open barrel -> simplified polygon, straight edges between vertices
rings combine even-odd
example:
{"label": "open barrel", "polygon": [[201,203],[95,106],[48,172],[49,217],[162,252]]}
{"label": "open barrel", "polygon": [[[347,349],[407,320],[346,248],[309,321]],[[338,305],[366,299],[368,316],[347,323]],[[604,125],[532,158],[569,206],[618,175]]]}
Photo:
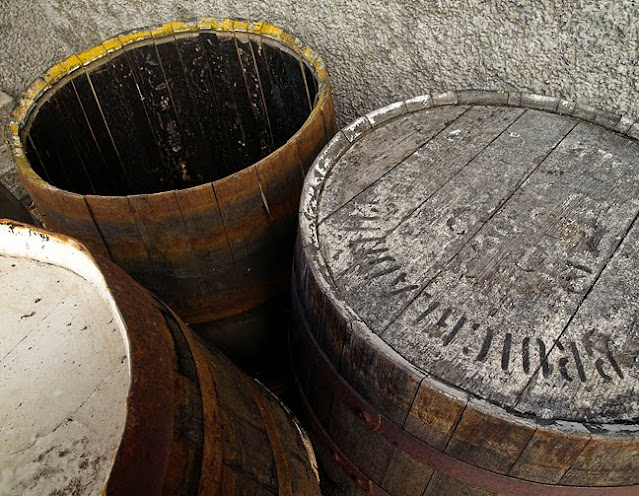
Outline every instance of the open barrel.
{"label": "open barrel", "polygon": [[207,350],[174,313],[112,263],[69,238],[6,221],[0,223],[0,302],[3,308],[0,347],[0,494],[212,495],[320,495],[313,452],[305,435],[285,408],[261,385],[244,375],[218,352]]}
{"label": "open barrel", "polygon": [[18,173],[48,228],[79,238],[93,251],[108,257],[173,307],[188,324],[199,325],[202,335],[225,347],[233,340],[233,324],[241,334],[243,322],[260,319],[277,296],[286,293],[289,281],[298,206],[303,176],[318,152],[336,131],[329,77],[320,56],[289,33],[267,23],[203,18],[124,33],[56,64],[24,93],[13,114],[8,133]]}

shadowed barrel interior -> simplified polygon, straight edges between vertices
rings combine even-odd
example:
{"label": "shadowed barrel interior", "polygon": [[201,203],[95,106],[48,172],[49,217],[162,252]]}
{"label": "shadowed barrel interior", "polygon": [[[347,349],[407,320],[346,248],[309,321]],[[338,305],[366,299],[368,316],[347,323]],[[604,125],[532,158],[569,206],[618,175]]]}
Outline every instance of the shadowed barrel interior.
{"label": "shadowed barrel interior", "polygon": [[180,34],[130,45],[62,80],[41,102],[24,135],[27,156],[34,170],[44,179],[58,188],[78,193],[114,196],[149,193],[186,188],[225,177],[258,161],[286,143],[301,127],[312,109],[318,87],[316,76],[298,56],[280,44],[251,34],[200,32]]}

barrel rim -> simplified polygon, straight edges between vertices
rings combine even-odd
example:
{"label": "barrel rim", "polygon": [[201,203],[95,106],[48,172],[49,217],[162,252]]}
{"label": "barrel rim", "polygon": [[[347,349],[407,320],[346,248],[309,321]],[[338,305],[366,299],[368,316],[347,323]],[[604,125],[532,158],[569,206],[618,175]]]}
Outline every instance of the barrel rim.
{"label": "barrel rim", "polygon": [[49,67],[41,76],[37,77],[19,97],[6,125],[6,136],[14,164],[23,182],[27,182],[41,190],[72,198],[82,198],[88,196],[99,196],[103,198],[123,198],[153,195],[171,195],[176,190],[170,189],[154,193],[139,193],[128,195],[96,195],[76,193],[53,185],[37,174],[31,166],[24,149],[22,135],[30,126],[42,99],[59,85],[93,65],[105,60],[113,54],[131,45],[171,37],[178,34],[212,31],[219,33],[241,33],[265,38],[299,57],[300,61],[312,70],[317,78],[318,88],[313,107],[303,124],[299,128],[286,142],[261,159],[234,173],[211,182],[206,182],[182,189],[186,191],[207,184],[215,186],[219,181],[237,174],[246,169],[256,170],[282,148],[298,140],[308,132],[311,124],[330,98],[331,90],[330,77],[323,59],[319,53],[291,33],[279,27],[260,20],[221,18],[210,16],[201,16],[186,20],[174,20],[161,24],[133,29],[120,33],[78,53],[73,54]]}
{"label": "barrel rim", "polygon": [[351,332],[364,332],[372,348],[391,358],[397,367],[404,370],[416,372],[426,381],[447,394],[453,394],[466,405],[471,404],[479,406],[487,416],[502,419],[512,424],[530,426],[536,429],[552,429],[579,437],[586,435],[590,438],[632,440],[639,438],[639,424],[622,421],[604,422],[594,422],[558,419],[546,419],[509,409],[446,382],[415,366],[373,332],[352,308],[340,299],[331,281],[331,273],[320,249],[318,232],[319,220],[319,203],[328,174],[344,153],[365,136],[388,121],[435,107],[455,105],[478,105],[518,107],[544,111],[570,117],[599,126],[637,142],[639,141],[639,120],[601,110],[588,104],[552,96],[529,93],[479,89],[469,90],[462,89],[435,93],[429,93],[398,101],[372,111],[356,119],[338,131],[315,159],[304,181],[299,210],[297,249],[302,251],[314,281],[342,320],[351,328]]}
{"label": "barrel rim", "polygon": [[[94,285],[111,310],[118,323],[127,355],[129,383],[125,405],[125,416],[118,444],[113,453],[108,473],[102,487],[103,494],[111,494],[111,486],[131,479],[128,470],[135,470],[135,478],[131,488],[159,490],[163,481],[167,461],[171,452],[173,417],[174,376],[167,356],[173,348],[158,341],[154,326],[149,322],[158,318],[156,308],[152,305],[149,294],[118,267],[87,248],[85,244],[75,238],[34,226],[0,218],[0,230],[16,231],[42,238],[43,242],[62,245],[73,254],[73,264],[68,264],[68,258],[61,258],[59,253],[39,257],[46,263],[58,263]],[[132,357],[139,357],[142,352],[150,354],[156,360],[136,361]],[[154,446],[153,457],[149,456],[148,445]],[[40,250],[44,243],[38,243],[36,249]],[[145,329],[150,332],[132,332]],[[154,373],[148,370],[151,363]],[[153,380],[147,380],[146,376],[152,376]]]}

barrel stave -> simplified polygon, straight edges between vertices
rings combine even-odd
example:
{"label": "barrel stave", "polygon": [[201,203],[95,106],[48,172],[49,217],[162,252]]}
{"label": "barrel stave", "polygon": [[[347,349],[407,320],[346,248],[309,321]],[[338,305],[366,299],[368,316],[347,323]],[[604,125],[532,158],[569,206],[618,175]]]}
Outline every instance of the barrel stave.
{"label": "barrel stave", "polygon": [[584,485],[601,486],[622,486],[639,484],[639,458],[637,454],[639,449],[638,431],[636,427],[631,427],[624,433],[624,428],[619,429],[620,432],[604,435],[597,433],[599,427],[592,425],[594,432],[589,441],[560,480],[560,484],[580,486]]}
{"label": "barrel stave", "polygon": [[562,429],[560,422],[558,426],[538,427],[526,447],[508,473],[515,477],[550,484],[568,484],[563,475],[574,466],[576,460],[591,439],[589,431],[584,427],[581,432],[576,429]]}

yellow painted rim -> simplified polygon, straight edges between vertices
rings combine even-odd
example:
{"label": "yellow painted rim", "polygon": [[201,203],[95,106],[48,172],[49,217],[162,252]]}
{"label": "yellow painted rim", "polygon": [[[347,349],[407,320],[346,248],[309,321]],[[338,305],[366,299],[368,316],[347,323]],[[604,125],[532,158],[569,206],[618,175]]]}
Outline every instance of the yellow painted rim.
{"label": "yellow painted rim", "polygon": [[[203,16],[196,19],[171,21],[161,25],[135,29],[121,33],[79,53],[72,55],[50,67],[43,75],[35,80],[23,93],[16,104],[7,125],[7,139],[15,165],[19,172],[41,188],[62,191],[70,195],[84,196],[54,186],[43,179],[32,169],[24,151],[21,134],[39,100],[60,81],[114,53],[118,52],[135,43],[172,37],[181,33],[193,33],[204,31],[251,34],[274,41],[293,51],[304,62],[313,69],[318,80],[318,90],[315,103],[305,122],[289,140],[290,141],[303,133],[309,123],[322,108],[330,91],[329,75],[322,57],[312,48],[281,28],[265,22],[256,20],[243,20]],[[265,158],[246,168],[253,167]]]}

